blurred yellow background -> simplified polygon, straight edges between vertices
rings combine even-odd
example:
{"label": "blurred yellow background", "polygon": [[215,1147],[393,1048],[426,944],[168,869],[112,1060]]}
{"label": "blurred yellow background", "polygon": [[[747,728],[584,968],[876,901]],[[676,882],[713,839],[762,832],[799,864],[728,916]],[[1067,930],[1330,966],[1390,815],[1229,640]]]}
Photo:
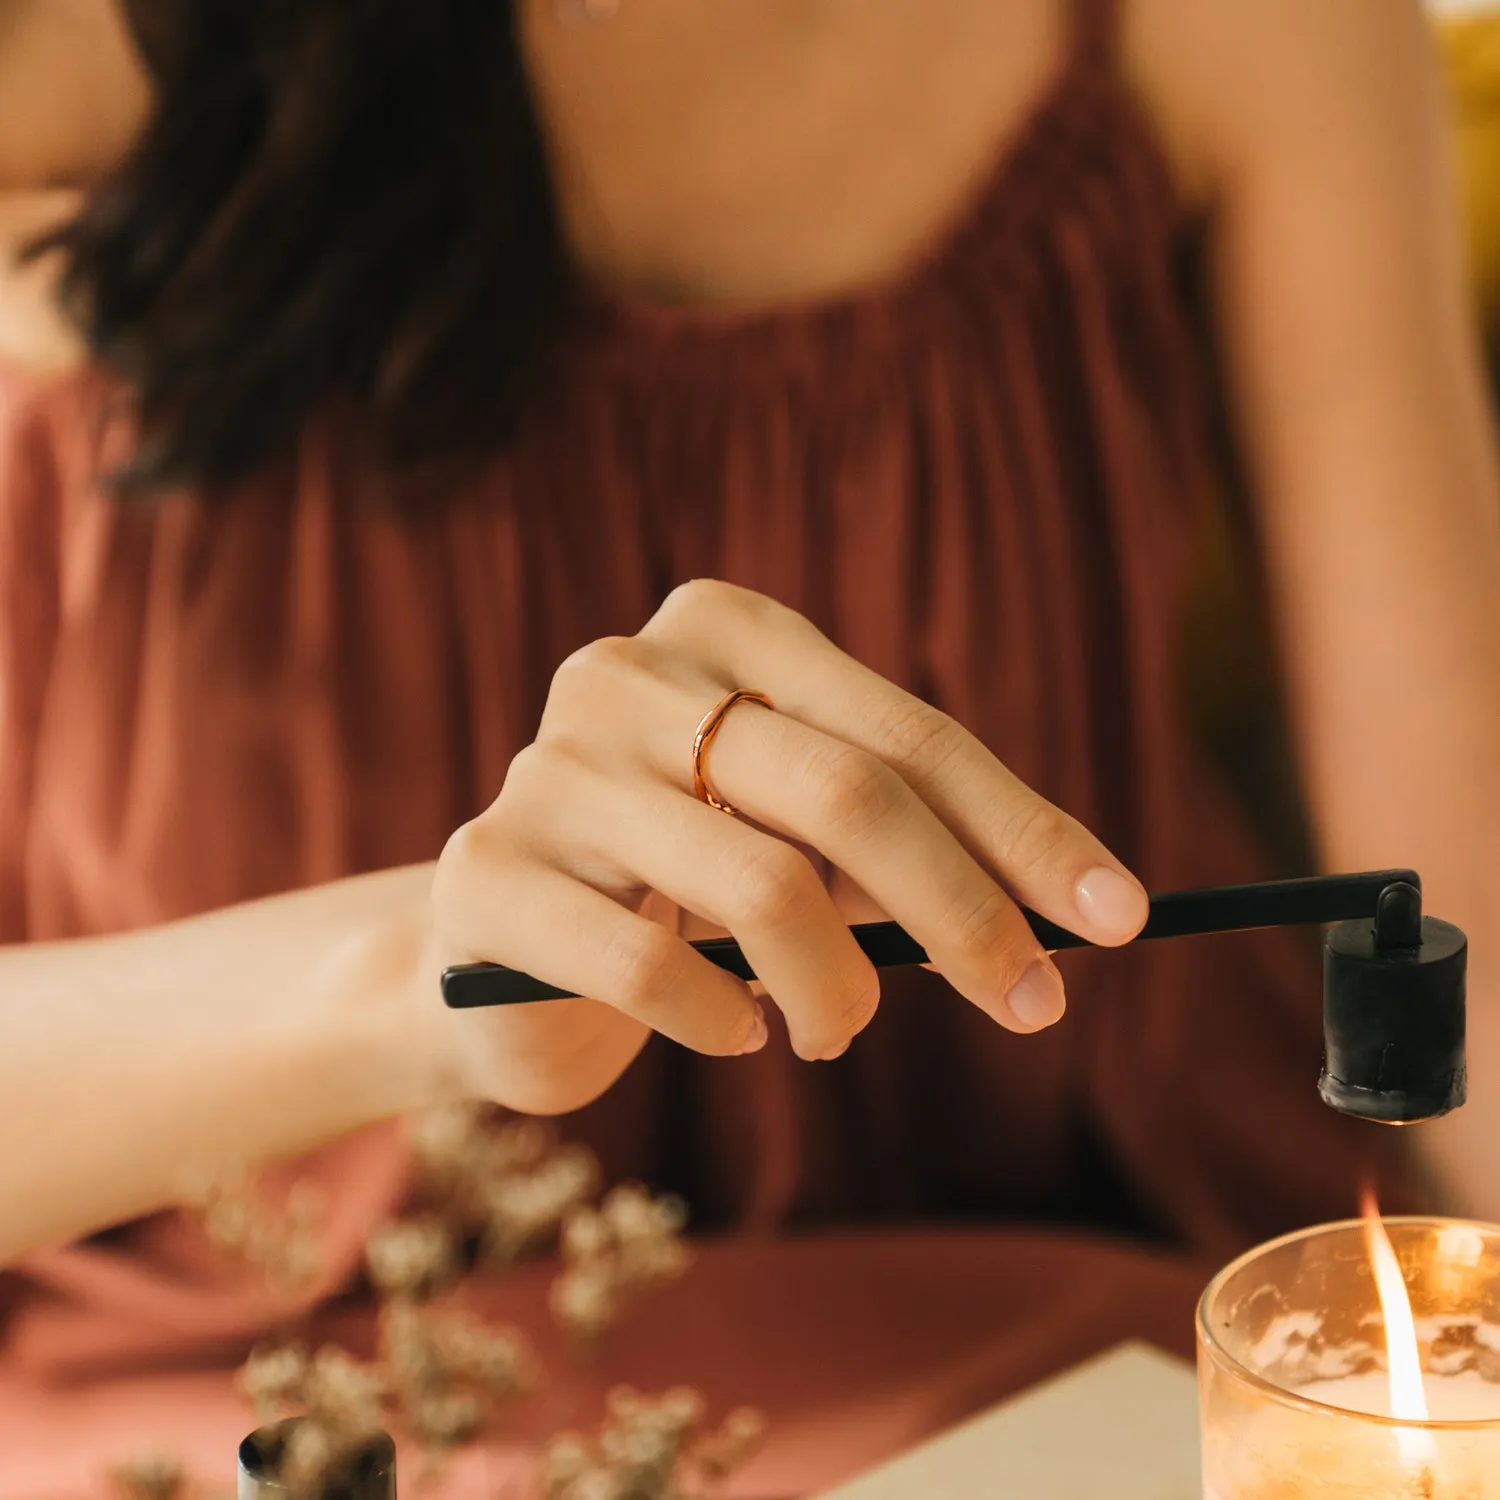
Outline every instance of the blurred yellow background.
{"label": "blurred yellow background", "polygon": [[1478,308],[1487,332],[1500,330],[1500,5],[1448,0],[1432,7],[1450,93],[1471,274]]}

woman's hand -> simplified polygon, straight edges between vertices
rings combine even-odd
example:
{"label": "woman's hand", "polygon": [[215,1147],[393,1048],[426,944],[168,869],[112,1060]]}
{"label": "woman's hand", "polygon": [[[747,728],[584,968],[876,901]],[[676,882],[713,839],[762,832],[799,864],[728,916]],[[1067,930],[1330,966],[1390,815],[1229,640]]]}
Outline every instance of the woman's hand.
{"label": "woman's hand", "polygon": [[[967,999],[1010,1030],[1033,1031],[1057,1021],[1065,1009],[1062,980],[1016,906],[1018,902],[1102,945],[1128,941],[1147,916],[1145,891],[1087,831],[1023,785],[958,724],[844,655],[802,617],[768,599],[723,583],[695,582],[677,589],[637,637],[597,641],[569,658],[555,676],[536,742],[514,759],[497,802],[449,840],[431,894],[435,945],[420,993],[431,1007],[438,963],[493,960],[591,998],[442,1016],[460,1088],[530,1113],[562,1112],[585,1104],[619,1076],[654,1029],[702,1053],[727,1056],[758,1050],[768,1035],[756,993],[694,952],[685,937],[650,912],[674,908],[735,936],[785,1020],[795,1051],[806,1060],[838,1057],[875,1013],[878,977],[847,929],[851,918],[890,914],[926,947],[934,967]],[[701,718],[735,687],[768,694],[776,711],[746,703],[729,711],[705,758],[712,787],[744,817],[729,817],[694,796],[690,751]]]}

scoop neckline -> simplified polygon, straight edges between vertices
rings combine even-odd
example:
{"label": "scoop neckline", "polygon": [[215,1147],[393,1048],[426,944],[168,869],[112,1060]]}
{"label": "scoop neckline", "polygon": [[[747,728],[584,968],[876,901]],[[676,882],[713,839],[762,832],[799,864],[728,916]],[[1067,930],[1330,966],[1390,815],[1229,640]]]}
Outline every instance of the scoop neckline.
{"label": "scoop neckline", "polygon": [[1180,199],[1152,127],[1142,116],[1142,106],[1109,64],[1075,35],[1015,122],[998,140],[984,169],[920,252],[895,273],[877,280],[804,297],[752,303],[670,303],[608,287],[583,276],[574,277],[572,293],[581,326],[608,342],[622,339],[659,347],[798,334],[809,328],[899,323],[901,310],[921,302],[979,247],[991,261],[1004,253],[998,241],[1021,236],[1035,218],[1038,195],[1016,191],[1041,163],[1053,163],[1055,144],[1075,133],[1079,115],[1090,116],[1101,102],[1124,108],[1128,130],[1143,137],[1157,158],[1174,214],[1181,214]]}

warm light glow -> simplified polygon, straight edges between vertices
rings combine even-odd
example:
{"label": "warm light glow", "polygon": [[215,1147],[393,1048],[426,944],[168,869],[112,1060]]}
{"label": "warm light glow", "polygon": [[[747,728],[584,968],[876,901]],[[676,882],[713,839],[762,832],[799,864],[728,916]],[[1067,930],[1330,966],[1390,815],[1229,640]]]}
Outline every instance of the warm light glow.
{"label": "warm light glow", "polygon": [[1436,1237],[1437,1257],[1440,1262],[1466,1268],[1473,1268],[1479,1265],[1484,1253],[1484,1238],[1470,1225],[1456,1223],[1447,1225],[1440,1229]]}
{"label": "warm light glow", "polygon": [[1471,1225],[1452,1223],[1439,1227],[1434,1237],[1434,1253],[1429,1264],[1424,1269],[1424,1280],[1436,1305],[1458,1308],[1469,1305],[1475,1296],[1476,1274],[1485,1256],[1485,1238]]}
{"label": "warm light glow", "polygon": [[[1373,1191],[1368,1185],[1362,1195],[1366,1242],[1382,1311],[1386,1339],[1391,1415],[1397,1419],[1425,1422],[1429,1415],[1421,1369],[1419,1349],[1411,1306],[1398,1258],[1381,1220]],[[1402,1429],[1396,1434],[1404,1460],[1415,1466],[1428,1460],[1435,1450],[1430,1433]]]}

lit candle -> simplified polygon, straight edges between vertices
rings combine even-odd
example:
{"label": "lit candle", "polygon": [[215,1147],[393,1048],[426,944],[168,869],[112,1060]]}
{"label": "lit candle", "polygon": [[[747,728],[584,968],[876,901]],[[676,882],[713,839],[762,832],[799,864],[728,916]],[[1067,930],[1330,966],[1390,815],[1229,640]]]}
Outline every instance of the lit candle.
{"label": "lit candle", "polygon": [[1364,1221],[1312,1229],[1253,1251],[1215,1278],[1199,1309],[1199,1362],[1205,1494],[1208,1500],[1395,1500],[1500,1500],[1500,1228],[1430,1220],[1390,1220],[1391,1235],[1372,1210]]}

